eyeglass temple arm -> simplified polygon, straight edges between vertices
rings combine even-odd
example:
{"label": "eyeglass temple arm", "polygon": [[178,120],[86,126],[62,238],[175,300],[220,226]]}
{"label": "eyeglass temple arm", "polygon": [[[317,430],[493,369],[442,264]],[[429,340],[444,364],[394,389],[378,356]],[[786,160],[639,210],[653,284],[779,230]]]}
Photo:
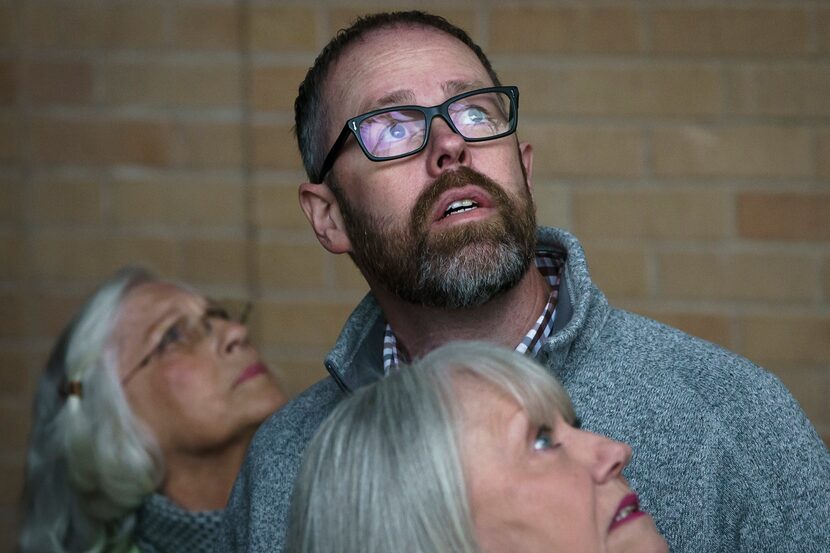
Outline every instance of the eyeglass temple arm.
{"label": "eyeglass temple arm", "polygon": [[[339,153],[348,137],[351,132],[356,132],[356,125],[349,121],[343,128],[324,161],[316,179],[315,178],[316,184],[322,184],[323,179],[331,168]],[[349,126],[354,124],[354,130]]]}

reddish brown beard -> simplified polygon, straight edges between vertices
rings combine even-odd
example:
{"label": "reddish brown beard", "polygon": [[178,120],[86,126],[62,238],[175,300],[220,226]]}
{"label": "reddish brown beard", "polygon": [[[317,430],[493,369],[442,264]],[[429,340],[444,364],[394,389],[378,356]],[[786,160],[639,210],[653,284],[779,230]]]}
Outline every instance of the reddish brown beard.
{"label": "reddish brown beard", "polygon": [[[417,304],[449,308],[464,308],[480,305],[517,284],[526,271],[534,256],[536,223],[532,199],[526,186],[519,197],[513,198],[495,182],[484,175],[467,167],[461,167],[438,178],[417,197],[408,226],[401,226],[389,218],[374,217],[351,205],[337,186],[333,186],[352,246],[352,257],[369,281],[378,283],[402,299]],[[489,194],[498,213],[497,217],[452,226],[437,233],[431,232],[430,216],[437,201],[447,190],[473,185]]]}

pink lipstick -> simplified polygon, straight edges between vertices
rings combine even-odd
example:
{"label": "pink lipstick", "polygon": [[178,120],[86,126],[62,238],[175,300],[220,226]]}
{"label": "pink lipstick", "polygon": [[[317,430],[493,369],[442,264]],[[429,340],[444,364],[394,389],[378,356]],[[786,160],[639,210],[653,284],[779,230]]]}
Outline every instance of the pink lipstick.
{"label": "pink lipstick", "polygon": [[266,365],[261,362],[257,362],[247,367],[239,376],[235,382],[235,386],[245,381],[260,375],[268,372]]}
{"label": "pink lipstick", "polygon": [[638,496],[634,493],[630,493],[622,499],[616,511],[609,528],[609,532],[626,523],[646,515],[646,513],[640,510]]}

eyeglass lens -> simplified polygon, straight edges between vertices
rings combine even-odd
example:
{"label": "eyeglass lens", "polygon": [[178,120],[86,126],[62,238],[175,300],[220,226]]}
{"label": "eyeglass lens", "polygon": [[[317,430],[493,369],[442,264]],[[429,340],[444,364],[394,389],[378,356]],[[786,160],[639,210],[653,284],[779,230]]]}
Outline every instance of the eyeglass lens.
{"label": "eyeglass lens", "polygon": [[[426,122],[424,113],[417,110],[391,110],[377,114],[362,121],[359,127],[360,136],[364,146],[371,154],[379,158],[401,156],[419,149],[423,146],[426,135]],[[463,137],[471,139],[489,138],[510,130],[510,109],[511,103],[508,94],[501,92],[487,92],[462,98],[448,105],[449,116],[455,128]]]}

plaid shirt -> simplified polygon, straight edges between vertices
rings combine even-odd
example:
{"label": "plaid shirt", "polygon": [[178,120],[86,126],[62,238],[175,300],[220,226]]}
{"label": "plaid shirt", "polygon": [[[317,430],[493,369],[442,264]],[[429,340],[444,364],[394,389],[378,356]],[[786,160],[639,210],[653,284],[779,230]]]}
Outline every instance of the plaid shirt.
{"label": "plaid shirt", "polygon": [[[544,340],[551,335],[555,318],[560,279],[560,272],[563,264],[563,260],[549,252],[537,252],[535,260],[537,268],[547,281],[551,289],[550,297],[541,314],[535,323],[515,349],[518,353],[528,353],[534,357],[538,354]],[[406,361],[397,346],[397,340],[391,326],[387,323],[385,333],[383,347],[384,374],[388,375],[390,371],[397,369],[401,361]]]}

